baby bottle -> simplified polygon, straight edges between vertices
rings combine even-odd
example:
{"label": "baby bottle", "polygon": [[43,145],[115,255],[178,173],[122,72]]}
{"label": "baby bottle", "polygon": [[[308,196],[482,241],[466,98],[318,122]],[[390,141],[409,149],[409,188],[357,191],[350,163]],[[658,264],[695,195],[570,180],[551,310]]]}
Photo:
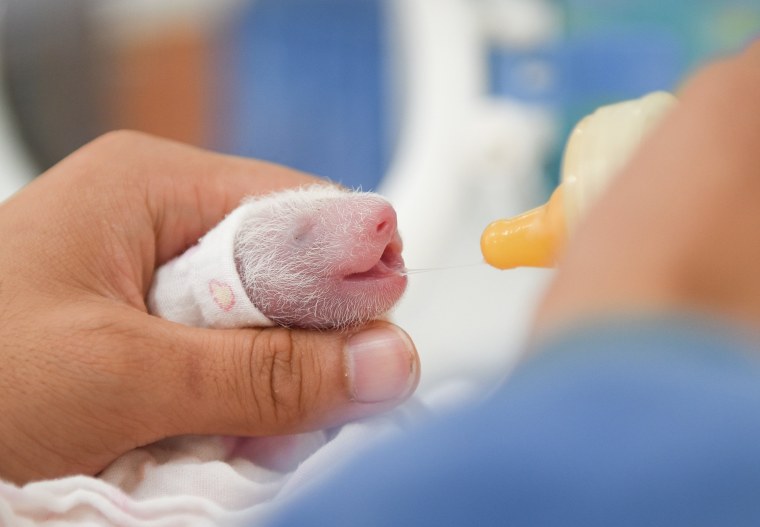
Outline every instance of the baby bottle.
{"label": "baby bottle", "polygon": [[507,269],[524,266],[535,267],[549,267],[553,265],[565,240],[593,201],[599,196],[611,179],[625,164],[646,135],[650,132],[676,100],[671,94],[664,92],[653,92],[641,98],[601,107],[581,120],[572,131],[565,148],[561,172],[561,182],[546,204],[513,218],[494,221],[485,229],[481,237],[481,250],[487,263],[499,269]]}

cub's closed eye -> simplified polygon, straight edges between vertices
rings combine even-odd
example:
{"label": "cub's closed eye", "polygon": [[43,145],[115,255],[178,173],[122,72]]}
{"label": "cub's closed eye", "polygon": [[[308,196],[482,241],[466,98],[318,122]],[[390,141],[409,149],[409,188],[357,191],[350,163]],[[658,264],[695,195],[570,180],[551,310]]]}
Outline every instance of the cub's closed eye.
{"label": "cub's closed eye", "polygon": [[294,242],[300,245],[306,245],[313,241],[314,235],[314,229],[315,225],[313,219],[309,218],[300,218],[293,223],[291,234],[291,237]]}

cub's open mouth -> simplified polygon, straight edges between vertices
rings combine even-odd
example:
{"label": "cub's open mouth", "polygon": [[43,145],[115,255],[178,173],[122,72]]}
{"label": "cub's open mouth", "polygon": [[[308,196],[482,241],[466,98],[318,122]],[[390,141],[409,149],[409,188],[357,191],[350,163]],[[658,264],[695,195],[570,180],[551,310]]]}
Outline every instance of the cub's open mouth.
{"label": "cub's open mouth", "polygon": [[349,281],[356,281],[378,279],[401,275],[405,268],[403,258],[401,254],[402,244],[399,236],[396,233],[391,240],[384,248],[379,257],[376,256],[363,262],[366,266],[367,262],[372,265],[366,270],[349,273],[344,276],[344,280]]}

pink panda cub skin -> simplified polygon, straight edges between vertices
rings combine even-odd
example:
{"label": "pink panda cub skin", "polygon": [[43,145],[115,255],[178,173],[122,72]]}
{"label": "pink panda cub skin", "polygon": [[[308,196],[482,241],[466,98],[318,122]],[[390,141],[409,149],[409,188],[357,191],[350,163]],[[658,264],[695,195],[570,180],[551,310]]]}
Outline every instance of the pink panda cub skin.
{"label": "pink panda cub skin", "polygon": [[252,200],[258,205],[242,222],[235,238],[235,262],[243,287],[251,301],[265,317],[279,325],[307,328],[340,328],[364,323],[383,315],[397,302],[405,290],[407,283],[402,255],[402,242],[397,229],[396,214],[391,204],[377,194],[348,191],[334,186],[317,185],[309,187],[285,191]]}

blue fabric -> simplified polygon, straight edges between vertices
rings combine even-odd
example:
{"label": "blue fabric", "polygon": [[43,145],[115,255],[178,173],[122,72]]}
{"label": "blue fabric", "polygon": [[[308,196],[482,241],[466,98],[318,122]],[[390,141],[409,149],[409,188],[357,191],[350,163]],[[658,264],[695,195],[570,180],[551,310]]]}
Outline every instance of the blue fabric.
{"label": "blue fabric", "polygon": [[317,492],[292,505],[274,526],[451,526],[455,525],[564,526],[760,526],[760,358],[758,345],[724,329],[678,320],[671,321],[610,324],[576,331],[542,346],[541,352],[521,367],[487,403],[434,423],[382,447],[354,463]]}
{"label": "blue fabric", "polygon": [[221,35],[228,51],[220,70],[232,104],[217,109],[220,150],[240,155],[265,159],[329,178],[349,187],[371,190],[377,187],[385,172],[391,157],[390,125],[387,119],[388,110],[383,5],[380,0],[257,0],[249,4]]}

